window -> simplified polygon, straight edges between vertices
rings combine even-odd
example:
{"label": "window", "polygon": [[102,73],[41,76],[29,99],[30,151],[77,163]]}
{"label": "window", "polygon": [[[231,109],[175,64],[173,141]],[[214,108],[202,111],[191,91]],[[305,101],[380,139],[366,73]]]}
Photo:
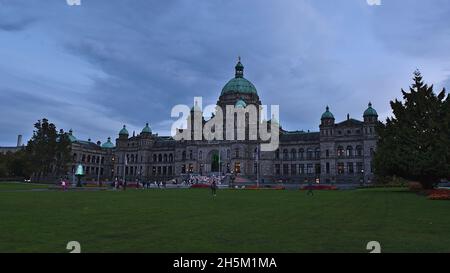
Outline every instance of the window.
{"label": "window", "polygon": [[258,166],[256,162],[254,164],[254,174],[257,174],[258,168]]}
{"label": "window", "polygon": [[186,172],[186,166],[184,163],[181,168],[181,173],[185,174]]}
{"label": "window", "polygon": [[330,174],[330,164],[328,161],[326,164],[326,173],[329,174]]}
{"label": "window", "polygon": [[320,174],[321,172],[321,165],[317,163],[316,165],[315,163],[315,174]]}
{"label": "window", "polygon": [[169,162],[173,162],[173,154],[169,154]]}
{"label": "window", "polygon": [[199,157],[198,155],[199,159],[199,160],[203,160],[203,155],[202,151],[199,151]]}
{"label": "window", "polygon": [[348,157],[352,157],[353,155],[353,147],[351,146],[347,146],[346,152],[346,156]]}
{"label": "window", "polygon": [[275,164],[275,173],[276,175],[280,175],[280,164]]}
{"label": "window", "polygon": [[313,164],[307,164],[307,174],[313,174]]}
{"label": "window", "polygon": [[235,157],[238,158],[240,157],[239,149],[237,147],[235,150]]}
{"label": "window", "polygon": [[352,162],[348,162],[347,165],[347,169],[349,174],[354,174],[354,166]]}
{"label": "window", "polygon": [[162,162],[162,154],[159,154],[158,157],[158,161],[161,162]]}
{"label": "window", "polygon": [[299,153],[298,156],[300,160],[303,160],[304,158],[304,149],[299,149]]}
{"label": "window", "polygon": [[304,164],[300,164],[299,167],[299,174],[305,174],[305,165]]}
{"label": "window", "polygon": [[186,160],[186,151],[183,151],[182,154],[182,160]]}
{"label": "window", "polygon": [[157,156],[155,153],[153,156],[153,162],[157,162]]}
{"label": "window", "polygon": [[316,148],[315,153],[315,157],[316,159],[320,159],[320,149],[318,148]]}
{"label": "window", "polygon": [[275,151],[275,159],[278,160],[279,160],[280,156],[280,153],[278,149]]}
{"label": "window", "polygon": [[297,158],[297,156],[296,149],[292,149],[291,152],[291,158],[292,160],[296,160]]}
{"label": "window", "polygon": [[344,163],[338,163],[337,166],[338,174],[344,174],[345,172],[345,170]]}
{"label": "window", "polygon": [[327,148],[326,152],[326,156],[328,159],[329,155],[329,150]]}
{"label": "window", "polygon": [[307,149],[307,160],[309,160],[313,159],[313,150],[311,149]]}
{"label": "window", "polygon": [[189,159],[192,160],[193,158],[193,151],[191,150],[189,150]]}
{"label": "window", "polygon": [[241,169],[240,162],[236,162],[235,165],[234,170],[235,168],[235,173],[240,173],[241,171]]}
{"label": "window", "polygon": [[283,164],[283,175],[288,175],[289,173],[289,165],[287,164]]}
{"label": "window", "polygon": [[283,160],[288,160],[289,158],[288,151],[289,150],[285,149],[283,151]]}
{"label": "window", "polygon": [[362,146],[357,146],[356,149],[356,155],[360,157],[361,156],[363,156],[363,151]]}
{"label": "window", "polygon": [[295,164],[291,164],[291,175],[296,175],[297,173],[297,165]]}
{"label": "window", "polygon": [[337,156],[339,157],[343,157],[344,155],[344,148],[341,146],[339,146],[337,150]]}

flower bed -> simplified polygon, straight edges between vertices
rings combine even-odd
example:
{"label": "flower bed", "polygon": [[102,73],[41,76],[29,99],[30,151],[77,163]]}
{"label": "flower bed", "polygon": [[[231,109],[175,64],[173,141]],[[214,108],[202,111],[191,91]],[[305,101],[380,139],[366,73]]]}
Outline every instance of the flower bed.
{"label": "flower bed", "polygon": [[301,190],[337,190],[339,189],[335,186],[323,185],[316,185],[312,186],[304,186],[299,189]]}
{"label": "flower bed", "polygon": [[427,193],[428,195],[428,199],[433,200],[450,200],[450,190],[446,189],[434,189],[436,190],[432,190]]}

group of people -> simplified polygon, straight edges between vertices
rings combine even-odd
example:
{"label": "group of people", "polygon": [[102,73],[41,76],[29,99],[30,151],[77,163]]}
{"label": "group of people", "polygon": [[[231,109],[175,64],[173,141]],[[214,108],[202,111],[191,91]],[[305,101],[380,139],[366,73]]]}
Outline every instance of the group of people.
{"label": "group of people", "polygon": [[[152,187],[153,184],[155,188],[166,188],[167,186],[167,182],[165,181],[152,181],[154,182],[148,181],[142,181],[136,180],[134,184],[135,187],[139,189],[148,189]],[[112,182],[112,187],[117,190],[120,189],[126,190],[128,183],[126,180],[120,179],[116,177],[113,183]]]}
{"label": "group of people", "polygon": [[223,176],[219,177],[220,176],[190,176],[185,179],[184,179],[183,183],[188,186],[196,184],[212,184],[213,182],[217,185],[223,184],[220,182],[223,180]]}
{"label": "group of people", "polygon": [[61,177],[60,180],[61,189],[64,191],[68,191],[67,190],[70,185],[70,182],[68,178],[69,177]]}

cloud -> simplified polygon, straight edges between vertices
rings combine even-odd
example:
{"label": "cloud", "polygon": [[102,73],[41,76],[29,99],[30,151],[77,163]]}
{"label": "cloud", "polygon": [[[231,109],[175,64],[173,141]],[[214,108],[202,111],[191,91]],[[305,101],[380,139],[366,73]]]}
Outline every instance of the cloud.
{"label": "cloud", "polygon": [[9,132],[0,132],[0,143],[14,143],[16,133],[31,132],[34,121],[45,116],[65,129],[73,128],[78,138],[106,139],[110,135],[113,139],[124,123],[132,131],[139,132],[148,121],[155,133],[166,134],[170,129],[170,111],[175,104],[192,104],[194,96],[202,96],[207,104],[216,102],[224,85],[234,74],[234,66],[238,55],[242,56],[245,67],[245,76],[255,84],[263,104],[280,104],[281,124],[289,130],[317,130],[321,115],[328,104],[338,120],[344,119],[347,113],[359,119],[370,100],[383,118],[390,113],[389,101],[400,95],[400,88],[408,88],[414,69],[420,68],[428,82],[435,83],[443,82],[449,78],[449,61],[450,30],[446,20],[449,16],[450,4],[444,0],[429,1],[409,0],[383,1],[382,6],[368,6],[365,0],[330,1],[287,0],[283,2],[251,0],[243,1],[191,1],[187,0],[167,1],[84,1],[80,7],[68,7],[64,1],[34,1],[18,0],[1,2],[0,7],[0,39],[2,43],[0,70],[1,109],[0,127],[7,126]]}

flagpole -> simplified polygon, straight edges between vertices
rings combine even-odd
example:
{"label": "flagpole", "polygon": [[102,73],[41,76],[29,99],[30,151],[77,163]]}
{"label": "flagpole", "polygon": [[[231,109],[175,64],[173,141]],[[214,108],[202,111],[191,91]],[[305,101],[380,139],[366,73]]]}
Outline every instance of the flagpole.
{"label": "flagpole", "polygon": [[125,175],[125,170],[127,163],[127,159],[125,153],[124,156],[124,160],[123,175],[123,183],[125,183],[126,176]]}

